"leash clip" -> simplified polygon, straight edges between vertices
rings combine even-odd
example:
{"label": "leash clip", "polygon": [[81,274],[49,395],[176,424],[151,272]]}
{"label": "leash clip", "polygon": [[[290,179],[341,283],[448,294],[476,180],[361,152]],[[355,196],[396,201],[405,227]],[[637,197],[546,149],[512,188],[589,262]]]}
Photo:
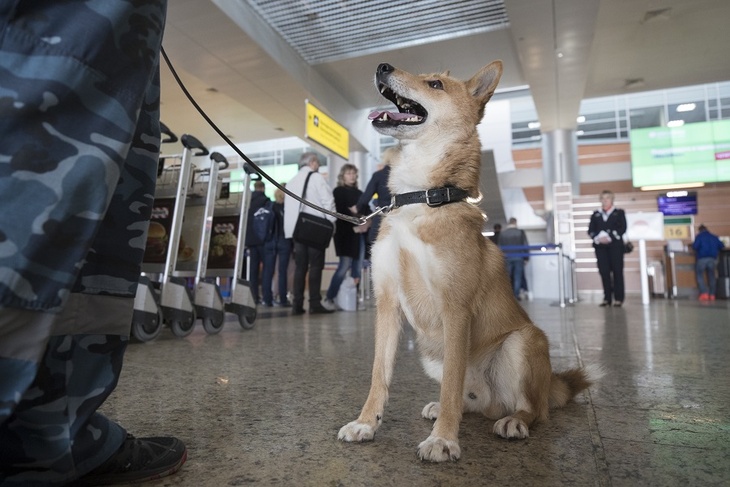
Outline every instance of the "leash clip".
{"label": "leash clip", "polygon": [[376,216],[382,213],[386,214],[393,208],[394,204],[394,198],[393,198],[390,205],[379,207],[372,213],[364,217],[361,217],[359,225],[363,225]]}

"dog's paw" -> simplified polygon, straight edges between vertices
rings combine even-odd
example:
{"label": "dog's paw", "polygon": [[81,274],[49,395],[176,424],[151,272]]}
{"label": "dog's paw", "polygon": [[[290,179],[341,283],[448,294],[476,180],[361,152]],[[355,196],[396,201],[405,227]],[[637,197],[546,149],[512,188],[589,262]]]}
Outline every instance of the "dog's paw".
{"label": "dog's paw", "polygon": [[430,436],[419,445],[417,454],[419,459],[432,462],[457,461],[460,457],[460,448],[458,442],[447,440],[443,438],[434,436]]}
{"label": "dog's paw", "polygon": [[424,407],[422,411],[422,417],[428,419],[434,420],[438,418],[440,411],[441,407],[439,402],[431,402]]}
{"label": "dog's paw", "polygon": [[347,442],[357,442],[372,441],[375,433],[375,429],[366,423],[362,423],[357,421],[353,421],[342,427],[338,434],[338,439]]}
{"label": "dog's paw", "polygon": [[493,429],[494,433],[504,438],[512,439],[523,439],[529,437],[529,428],[525,422],[510,415],[495,422]]}

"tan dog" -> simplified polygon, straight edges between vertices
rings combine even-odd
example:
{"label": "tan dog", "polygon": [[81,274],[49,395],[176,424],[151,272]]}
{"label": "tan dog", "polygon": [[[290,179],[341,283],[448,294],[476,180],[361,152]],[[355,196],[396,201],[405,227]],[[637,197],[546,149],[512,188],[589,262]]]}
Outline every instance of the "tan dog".
{"label": "tan dog", "polygon": [[504,438],[527,438],[530,425],[548,417],[548,408],[562,406],[597,377],[578,369],[557,373],[552,372],[547,338],[515,300],[501,250],[481,234],[484,216],[476,206],[462,198],[479,196],[480,144],[476,128],[501,76],[503,64],[498,60],[482,68],[474,77],[464,83],[445,74],[415,75],[381,64],[376,71],[376,84],[381,94],[397,105],[400,113],[375,112],[370,116],[377,131],[400,140],[399,153],[393,162],[388,186],[396,197],[396,205],[384,220],[372,254],[373,276],[377,305],[375,352],[370,393],[358,419],[342,427],[337,437],[347,442],[372,440],[382,420],[394,367],[396,352],[404,318],[415,329],[423,366],[427,374],[441,383],[440,401],[426,405],[421,415],[436,420],[431,435],[417,447],[419,459],[437,462],[459,459],[458,433],[462,412],[480,412],[496,420],[493,431]]}

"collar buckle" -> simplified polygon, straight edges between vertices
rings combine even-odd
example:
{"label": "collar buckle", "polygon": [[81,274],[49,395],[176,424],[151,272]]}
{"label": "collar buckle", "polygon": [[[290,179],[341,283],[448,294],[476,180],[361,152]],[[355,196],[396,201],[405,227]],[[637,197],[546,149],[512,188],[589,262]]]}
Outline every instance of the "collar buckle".
{"label": "collar buckle", "polygon": [[[425,193],[426,204],[430,207],[434,207],[442,205],[442,204],[451,202],[451,187],[446,187],[439,190],[426,190]],[[434,191],[436,194],[429,196],[429,191]],[[442,193],[440,196],[439,192],[443,192],[445,189],[445,195]],[[432,201],[435,197],[438,201]]]}

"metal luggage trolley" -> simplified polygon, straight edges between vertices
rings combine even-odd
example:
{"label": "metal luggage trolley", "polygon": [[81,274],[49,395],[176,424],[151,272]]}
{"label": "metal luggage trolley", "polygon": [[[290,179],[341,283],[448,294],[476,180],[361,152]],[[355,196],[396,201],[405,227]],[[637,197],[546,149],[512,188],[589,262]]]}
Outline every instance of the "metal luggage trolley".
{"label": "metal luggage trolley", "polygon": [[[220,198],[215,202],[210,235],[210,247],[208,255],[206,275],[216,277],[218,283],[224,278],[230,279],[230,295],[226,300],[224,310],[236,315],[242,328],[249,329],[253,327],[257,314],[257,309],[250,287],[249,281],[241,277],[244,263],[246,258],[245,243],[251,194],[250,184],[251,180],[259,176],[246,164],[244,168],[241,192],[224,191]],[[250,270],[247,264],[247,275]]]}
{"label": "metal luggage trolley", "polygon": [[141,276],[137,291],[132,322],[132,335],[141,341],[150,341],[160,333],[163,321],[168,324],[175,335],[182,337],[192,332],[196,316],[193,294],[189,288],[187,279],[195,275],[186,263],[192,259],[195,252],[182,237],[184,215],[188,201],[188,190],[193,187],[192,181],[193,173],[192,157],[208,155],[207,149],[196,139],[189,135],[182,135],[181,140],[184,147],[182,156],[174,156],[161,159],[153,208]]}
{"label": "metal luggage trolley", "polygon": [[201,318],[206,333],[213,334],[220,332],[223,326],[225,316],[223,298],[217,283],[208,279],[207,268],[215,203],[221,192],[222,181],[219,175],[219,170],[228,168],[229,164],[225,157],[219,153],[213,152],[210,156],[210,169],[197,171],[194,179],[193,188],[201,186],[205,188],[205,203],[202,221],[202,227],[199,240],[197,266],[195,274],[195,284],[194,303],[197,316]]}

